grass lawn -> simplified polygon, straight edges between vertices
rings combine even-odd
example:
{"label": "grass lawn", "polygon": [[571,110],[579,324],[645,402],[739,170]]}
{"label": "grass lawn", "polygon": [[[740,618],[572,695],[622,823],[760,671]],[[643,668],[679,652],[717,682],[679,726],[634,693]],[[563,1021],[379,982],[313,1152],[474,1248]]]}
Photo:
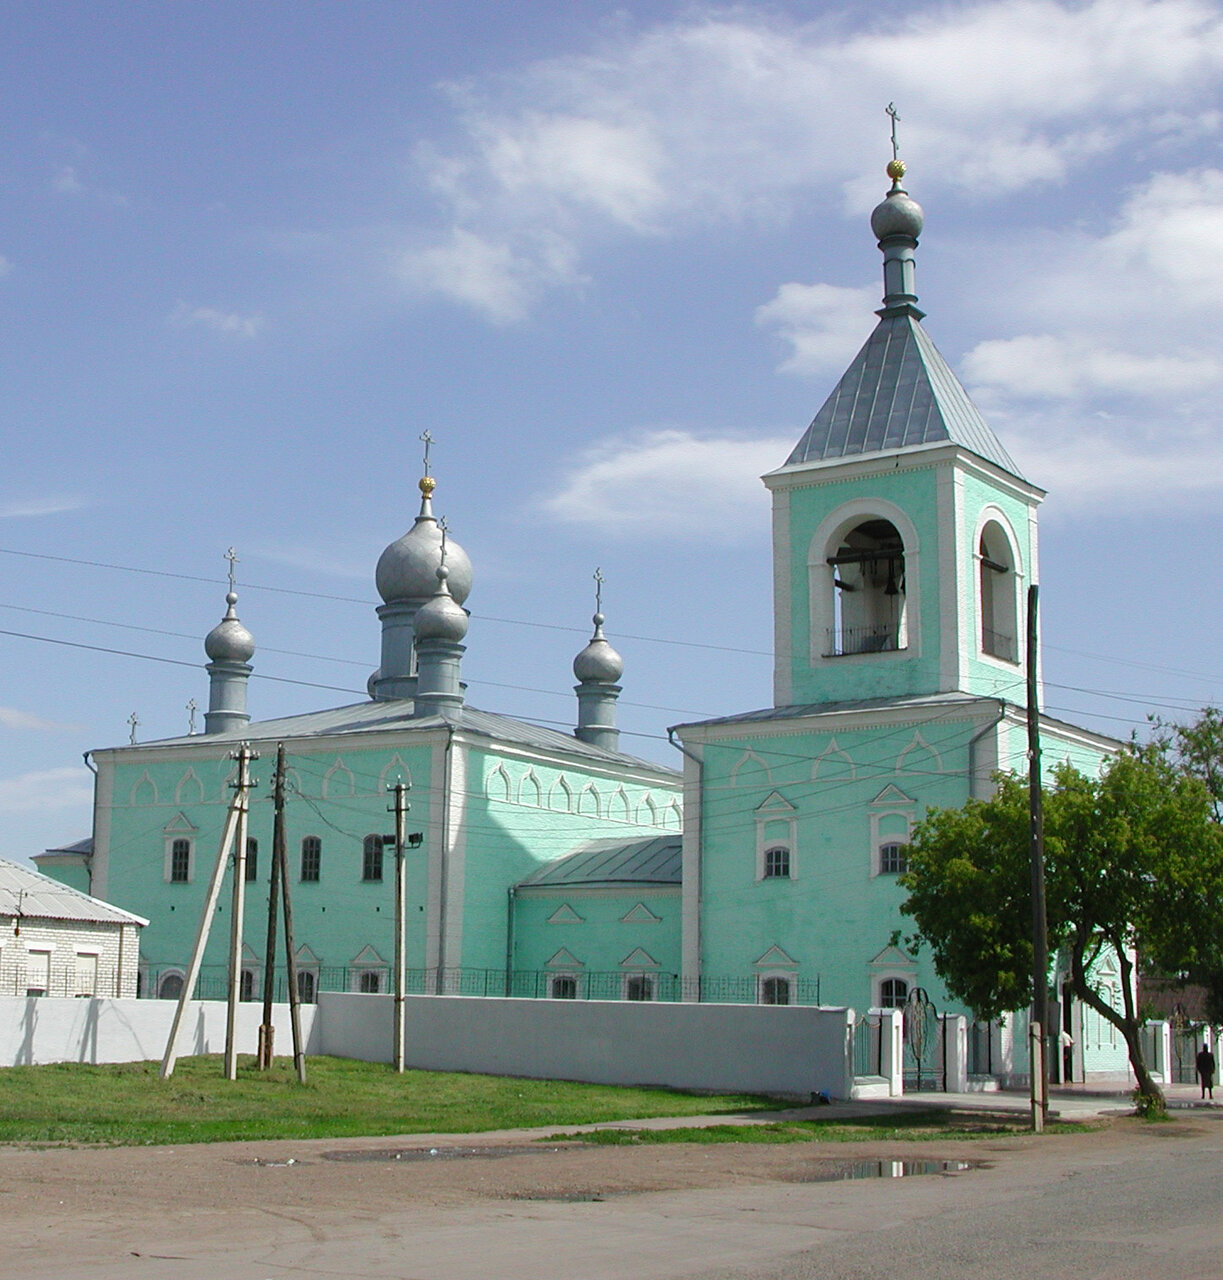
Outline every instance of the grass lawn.
{"label": "grass lawn", "polygon": [[[844,1120],[831,1119],[745,1125],[715,1125],[699,1128],[678,1127],[662,1130],[607,1129],[576,1135],[556,1134],[552,1140],[574,1140],[597,1145],[640,1145],[666,1143],[690,1143],[705,1144],[728,1143],[778,1144],[819,1141],[851,1142],[873,1140],[926,1141],[936,1139],[977,1139],[1020,1134],[1032,1131],[1025,1119],[1012,1121],[995,1117],[975,1117],[945,1110],[920,1113],[883,1115]],[[1051,1122],[1046,1125],[1045,1133],[1086,1133],[1102,1127],[1099,1123]]]}
{"label": "grass lawn", "polygon": [[655,1088],[633,1088],[418,1071],[398,1075],[388,1066],[327,1057],[309,1057],[307,1085],[298,1085],[290,1063],[282,1058],[269,1073],[256,1071],[253,1056],[240,1059],[238,1080],[225,1081],[219,1056],[180,1058],[169,1081],[160,1081],[157,1062],[108,1065],[60,1064],[0,1069],[0,1142],[132,1145],[479,1131],[513,1127],[577,1124],[668,1115],[718,1114],[777,1106],[775,1099],[746,1095],[700,1095]]}

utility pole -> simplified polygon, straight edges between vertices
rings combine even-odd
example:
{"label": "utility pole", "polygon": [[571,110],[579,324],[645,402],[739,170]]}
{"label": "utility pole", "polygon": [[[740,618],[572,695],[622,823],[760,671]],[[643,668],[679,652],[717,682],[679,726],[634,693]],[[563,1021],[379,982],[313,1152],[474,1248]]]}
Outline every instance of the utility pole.
{"label": "utility pole", "polygon": [[1033,942],[1033,997],[1030,1027],[1031,1098],[1033,1130],[1043,1132],[1048,1107],[1048,1073],[1046,1055],[1048,1008],[1048,969],[1049,965],[1045,892],[1043,816],[1038,694],[1038,586],[1032,583],[1028,590],[1026,654],[1030,851]]}
{"label": "utility pole", "polygon": [[288,996],[295,1068],[300,1083],[304,1084],[306,1080],[306,1069],[300,1022],[300,997],[294,940],[287,857],[282,828],[282,837],[275,851],[279,871],[284,920],[285,943],[287,955]]}
{"label": "utility pole", "polygon": [[237,791],[230,803],[216,862],[197,930],[197,935],[168,1038],[160,1072],[160,1079],[167,1079],[173,1072],[177,1056],[176,1049],[178,1035],[197,983],[213,917],[220,894],[229,853],[237,827],[239,810],[244,793]]}
{"label": "utility pole", "polygon": [[406,965],[405,956],[406,894],[405,854],[407,804],[405,783],[401,780],[393,785],[394,804],[387,809],[395,815],[394,847],[395,851],[394,1023],[393,1034],[393,1062],[395,1071],[401,1073],[405,1070],[405,1007]]}
{"label": "utility pole", "polygon": [[238,797],[238,814],[233,862],[233,874],[229,963],[228,976],[225,1062],[225,1077],[230,1080],[236,1080],[237,1070],[236,1022],[240,991],[244,918],[246,853],[248,834],[249,790],[252,785],[249,772],[250,762],[258,757],[244,742],[237,753],[238,767],[238,780],[233,784]]}
{"label": "utility pole", "polygon": [[276,767],[273,780],[273,797],[274,809],[272,855],[270,862],[268,912],[263,993],[263,1009],[258,1042],[258,1068],[262,1071],[270,1070],[274,1055],[274,1033],[273,1016],[278,896],[280,877],[280,863],[285,857],[284,811],[285,807],[285,746],[280,742],[277,747]]}

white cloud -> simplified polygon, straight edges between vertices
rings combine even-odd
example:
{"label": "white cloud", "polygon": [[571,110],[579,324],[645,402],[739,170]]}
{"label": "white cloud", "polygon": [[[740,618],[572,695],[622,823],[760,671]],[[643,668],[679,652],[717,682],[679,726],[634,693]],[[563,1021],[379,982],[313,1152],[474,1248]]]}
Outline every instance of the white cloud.
{"label": "white cloud", "polygon": [[32,518],[58,514],[79,510],[87,505],[83,499],[67,495],[56,495],[44,497],[16,500],[0,503],[0,519]]}
{"label": "white cloud", "polygon": [[[1082,159],[1219,129],[1218,111],[1210,97],[1223,73],[1223,14],[1204,0],[1017,0],[1011,3],[925,7],[882,16],[865,31],[844,31],[847,17],[803,23],[746,8],[701,13],[639,30],[624,26],[588,53],[538,61],[513,74],[450,86],[459,137],[446,146],[434,141],[417,152],[426,180],[443,201],[447,225],[430,249],[413,251],[403,264],[413,286],[442,293],[501,323],[524,317],[544,289],[580,280],[578,261],[594,244],[622,235],[659,235],[756,218],[786,218],[794,201],[843,200],[858,211],[879,199],[882,179],[862,177],[863,159],[885,151],[880,104],[893,97],[903,105],[903,150],[925,176],[923,192],[950,183],[988,201],[1032,185],[1058,183]],[[564,270],[549,261],[550,236],[565,244]]]}
{"label": "white cloud", "polygon": [[846,288],[823,284],[806,285],[792,282],[781,286],[773,299],[757,309],[755,317],[757,325],[775,328],[782,339],[791,346],[791,354],[779,367],[784,371],[807,375],[841,368],[850,360],[866,337],[867,322],[880,294],[877,288]]}
{"label": "white cloud", "polygon": [[61,767],[48,770],[30,772],[13,778],[0,780],[0,813],[56,810],[88,805],[92,802],[93,780],[89,771],[83,767]]}
{"label": "white cloud", "polygon": [[7,729],[20,731],[59,732],[79,729],[79,726],[57,723],[34,714],[15,708],[0,706],[0,725]]}
{"label": "white cloud", "polygon": [[628,438],[608,440],[586,453],[565,477],[558,492],[543,501],[544,508],[561,522],[597,530],[601,535],[629,539],[652,538],[661,533],[716,541],[758,535],[769,498],[758,476],[784,463],[796,440],[789,438],[755,439],[701,436],[680,429],[656,429]]}
{"label": "white cloud", "polygon": [[54,176],[52,184],[54,190],[60,194],[79,195],[84,191],[84,187],[79,178],[74,166],[64,165],[59,168]]}
{"label": "white cloud", "polygon": [[169,323],[175,327],[182,328],[198,326],[226,336],[250,339],[258,336],[265,328],[265,319],[259,314],[245,315],[205,306],[192,307],[187,303],[180,301],[169,317]]}

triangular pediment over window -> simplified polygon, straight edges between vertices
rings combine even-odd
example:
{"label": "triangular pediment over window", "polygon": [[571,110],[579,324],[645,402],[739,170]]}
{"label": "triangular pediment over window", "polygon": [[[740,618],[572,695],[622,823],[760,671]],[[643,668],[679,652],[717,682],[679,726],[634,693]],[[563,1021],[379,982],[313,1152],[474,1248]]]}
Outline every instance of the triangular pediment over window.
{"label": "triangular pediment over window", "polygon": [[755,968],[798,968],[798,962],[788,955],[781,947],[774,945],[755,961]]}
{"label": "triangular pediment over window", "polygon": [[194,832],[198,830],[186,817],[180,810],[163,828],[163,832],[167,834]]}
{"label": "triangular pediment over window", "polygon": [[550,969],[584,969],[584,963],[576,958],[567,948],[560,948],[546,963],[546,967]]}
{"label": "triangular pediment over window", "polygon": [[892,805],[914,805],[915,801],[893,784],[888,784],[875,798],[871,803],[873,806]]}
{"label": "triangular pediment over window", "polygon": [[296,963],[300,966],[317,966],[320,962],[319,958],[308,945],[302,944],[297,948],[295,953]]}
{"label": "triangular pediment over window", "polygon": [[381,966],[386,963],[376,950],[371,945],[366,945],[349,963],[355,966]]}
{"label": "triangular pediment over window", "polygon": [[636,948],[620,962],[621,967],[638,969],[651,968],[658,968],[658,962],[642,948]]}
{"label": "triangular pediment over window", "polygon": [[788,814],[796,812],[795,807],[777,791],[772,791],[754,811],[759,815],[764,815],[772,813],[784,813]]}
{"label": "triangular pediment over window", "polygon": [[870,965],[877,968],[896,969],[915,968],[915,962],[912,956],[907,954],[895,945],[890,945],[882,950],[870,961]]}

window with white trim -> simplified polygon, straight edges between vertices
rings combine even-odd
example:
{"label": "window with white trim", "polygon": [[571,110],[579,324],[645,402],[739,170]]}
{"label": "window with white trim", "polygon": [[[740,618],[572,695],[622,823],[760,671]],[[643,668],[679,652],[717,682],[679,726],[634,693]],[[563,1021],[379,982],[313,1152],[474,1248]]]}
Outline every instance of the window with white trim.
{"label": "window with white trim", "polygon": [[192,876],[192,840],[180,837],[172,840],[170,844],[169,870],[168,879],[170,883],[190,883]]}
{"label": "window with white trim", "polygon": [[790,848],[786,845],[773,845],[764,850],[764,879],[790,879]]}
{"label": "window with white trim", "polygon": [[550,986],[550,996],[554,999],[567,999],[572,1000],[577,998],[577,978],[575,974],[556,974],[552,976]]}
{"label": "window with white trim", "polygon": [[908,870],[907,853],[907,845],[900,841],[889,840],[879,846],[879,873],[883,875],[898,875],[903,874]]}
{"label": "window with white trim", "polygon": [[791,980],[785,976],[774,975],[765,977],[760,980],[760,1003],[767,1005],[789,1005],[791,1001]]}
{"label": "window with white trim", "polygon": [[889,977],[879,980],[877,1006],[884,1008],[903,1008],[907,1001],[909,993],[909,982],[903,978],[897,977]]}
{"label": "window with white trim", "polygon": [[383,878],[383,863],[384,841],[383,836],[379,834],[369,834],[363,840],[362,880],[368,882],[380,882]]}
{"label": "window with white trim", "polygon": [[1017,580],[1015,570],[1015,555],[1009,538],[998,520],[990,520],[982,530],[977,547],[978,569],[978,598],[980,622],[980,647],[982,653],[1012,663],[1019,663]]}
{"label": "window with white trim", "polygon": [[654,997],[654,975],[641,973],[626,975],[624,989],[624,999],[631,1001],[652,1001]]}

